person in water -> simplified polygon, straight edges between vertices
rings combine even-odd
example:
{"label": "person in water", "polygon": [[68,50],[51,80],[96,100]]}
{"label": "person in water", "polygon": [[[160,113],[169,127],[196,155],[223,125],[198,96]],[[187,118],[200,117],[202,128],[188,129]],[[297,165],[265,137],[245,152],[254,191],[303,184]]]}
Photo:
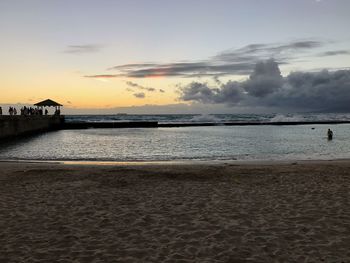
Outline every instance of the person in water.
{"label": "person in water", "polygon": [[330,129],[329,128],[327,132],[328,140],[332,140],[333,136],[333,131]]}

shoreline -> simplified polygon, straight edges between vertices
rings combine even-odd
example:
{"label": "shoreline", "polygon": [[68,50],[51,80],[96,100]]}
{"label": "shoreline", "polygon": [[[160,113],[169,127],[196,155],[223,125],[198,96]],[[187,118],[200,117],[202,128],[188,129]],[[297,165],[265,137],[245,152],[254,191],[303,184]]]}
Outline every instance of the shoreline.
{"label": "shoreline", "polygon": [[149,166],[158,165],[162,166],[171,165],[205,165],[209,166],[214,165],[247,165],[245,166],[254,165],[286,165],[305,164],[309,164],[346,163],[350,162],[350,158],[338,158],[336,159],[300,159],[278,160],[228,160],[169,160],[139,161],[110,161],[88,160],[37,160],[33,159],[29,160],[25,159],[0,159],[0,164],[5,163],[42,164],[58,164],[62,165],[103,166]]}

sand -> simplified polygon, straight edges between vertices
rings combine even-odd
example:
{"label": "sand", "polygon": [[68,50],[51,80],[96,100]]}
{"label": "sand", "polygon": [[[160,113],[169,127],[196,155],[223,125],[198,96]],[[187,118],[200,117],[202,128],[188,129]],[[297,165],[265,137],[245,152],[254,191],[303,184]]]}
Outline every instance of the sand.
{"label": "sand", "polygon": [[276,163],[215,163],[171,164],[74,165],[47,163],[18,163],[0,162],[0,262],[350,262],[350,161],[324,161],[320,162]]}

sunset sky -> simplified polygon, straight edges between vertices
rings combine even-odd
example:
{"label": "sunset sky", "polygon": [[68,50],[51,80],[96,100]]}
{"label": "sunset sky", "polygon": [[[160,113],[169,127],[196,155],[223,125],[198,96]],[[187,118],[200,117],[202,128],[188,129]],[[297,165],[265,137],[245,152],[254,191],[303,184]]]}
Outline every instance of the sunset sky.
{"label": "sunset sky", "polygon": [[118,112],[143,113],[196,113],[205,111],[215,113],[267,111],[330,110],[350,110],[350,77],[350,0],[222,0],[215,1],[203,0],[124,0],[0,0],[0,67],[1,71],[0,86],[0,104],[29,104],[50,98],[64,104],[66,113],[114,113]]}

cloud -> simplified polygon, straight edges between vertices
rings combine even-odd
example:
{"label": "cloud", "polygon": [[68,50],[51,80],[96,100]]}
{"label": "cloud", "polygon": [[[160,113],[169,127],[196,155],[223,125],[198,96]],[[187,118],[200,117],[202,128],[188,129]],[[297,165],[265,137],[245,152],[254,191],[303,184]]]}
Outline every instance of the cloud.
{"label": "cloud", "polygon": [[287,64],[302,53],[308,52],[326,45],[326,41],[314,40],[298,40],[285,43],[277,43],[263,44],[261,43],[251,44],[241,48],[228,50],[205,60],[197,61],[191,61],[168,63],[138,63],[118,65],[107,69],[116,71],[116,74],[108,75],[109,74],[85,76],[95,78],[102,76],[108,76],[112,78],[118,78],[122,77],[135,78],[170,77],[215,77],[231,75],[248,75],[254,68],[258,61],[273,57],[279,64]]}
{"label": "cloud", "polygon": [[114,70],[125,69],[142,68],[155,67],[159,64],[153,63],[133,63],[135,64],[130,64],[115,66],[107,69],[110,70]]}
{"label": "cloud", "polygon": [[109,78],[114,78],[118,77],[118,75],[104,74],[105,75],[101,74],[103,75],[87,75],[83,77],[90,78],[98,78],[96,79],[100,78],[104,79]]}
{"label": "cloud", "polygon": [[281,89],[270,98],[272,99],[271,104],[278,106],[285,106],[295,108],[304,108],[314,110],[339,111],[350,111],[350,70],[340,70],[332,72],[325,70],[313,73],[297,72],[292,73],[285,78],[285,82]]}
{"label": "cloud", "polygon": [[221,85],[222,83],[219,78],[219,76],[214,76],[213,79],[217,85]]}
{"label": "cloud", "polygon": [[233,105],[239,102],[245,96],[244,91],[239,83],[234,81],[230,81],[223,85],[219,88],[213,88],[209,87],[206,83],[193,82],[186,86],[181,89],[180,95],[180,100],[187,101],[195,101],[203,103],[222,103],[230,105]]}
{"label": "cloud", "polygon": [[100,51],[102,47],[100,45],[90,44],[88,45],[71,45],[67,46],[66,50],[63,52],[67,53],[76,54],[93,53]]}
{"label": "cloud", "polygon": [[180,88],[180,100],[205,103],[210,104],[225,104],[231,106],[258,107],[273,107],[282,109],[299,110],[326,111],[350,111],[350,70],[338,70],[333,72],[325,70],[317,72],[295,72],[291,73],[286,77],[282,77],[277,64],[273,59],[257,63],[254,70],[246,81],[240,82],[229,81],[216,87],[209,87],[207,83],[194,82],[184,87]]}
{"label": "cloud", "polygon": [[145,98],[145,93],[141,92],[139,93],[134,93],[133,95],[137,98]]}
{"label": "cloud", "polygon": [[259,60],[266,59],[273,57],[281,62],[281,61],[288,60],[292,58],[297,54],[297,56],[301,52],[305,52],[317,48],[321,47],[325,45],[325,41],[315,40],[301,40],[297,41],[292,41],[288,43],[281,43],[259,44],[251,44],[239,49],[234,50],[230,50],[223,52],[215,57],[217,60],[226,61],[232,61],[241,62],[247,60],[251,60],[255,62]]}
{"label": "cloud", "polygon": [[244,89],[251,95],[255,97],[264,97],[274,92],[279,89],[282,84],[283,79],[277,63],[274,60],[270,59],[269,60],[256,63],[255,69],[248,79],[243,85]]}
{"label": "cloud", "polygon": [[[121,70],[121,73],[116,76],[118,77],[141,78],[168,77],[202,77],[207,76],[230,75],[234,74],[237,75],[245,75],[250,72],[254,64],[249,63],[245,62],[232,64],[219,62],[198,62],[192,63],[190,62],[186,63],[182,63],[160,64],[156,67],[137,69],[131,69],[133,70],[125,69]],[[125,65],[126,69],[129,65]]]}
{"label": "cloud", "polygon": [[182,89],[182,94],[180,98],[181,100],[188,101],[197,101],[203,103],[219,103],[219,101],[215,98],[217,98],[217,94],[221,91],[219,89],[215,88],[209,88],[207,84],[207,83],[192,82],[189,85]]}
{"label": "cloud", "polygon": [[159,89],[159,92],[164,93],[166,92],[162,89]]}
{"label": "cloud", "polygon": [[134,82],[128,81],[126,81],[126,84],[131,87],[139,89],[144,90],[151,92],[153,92],[157,90],[154,88],[149,87],[145,87]]}
{"label": "cloud", "polygon": [[334,51],[331,51],[323,52],[318,55],[322,56],[329,56],[344,55],[350,55],[350,51],[348,50],[338,50]]}

